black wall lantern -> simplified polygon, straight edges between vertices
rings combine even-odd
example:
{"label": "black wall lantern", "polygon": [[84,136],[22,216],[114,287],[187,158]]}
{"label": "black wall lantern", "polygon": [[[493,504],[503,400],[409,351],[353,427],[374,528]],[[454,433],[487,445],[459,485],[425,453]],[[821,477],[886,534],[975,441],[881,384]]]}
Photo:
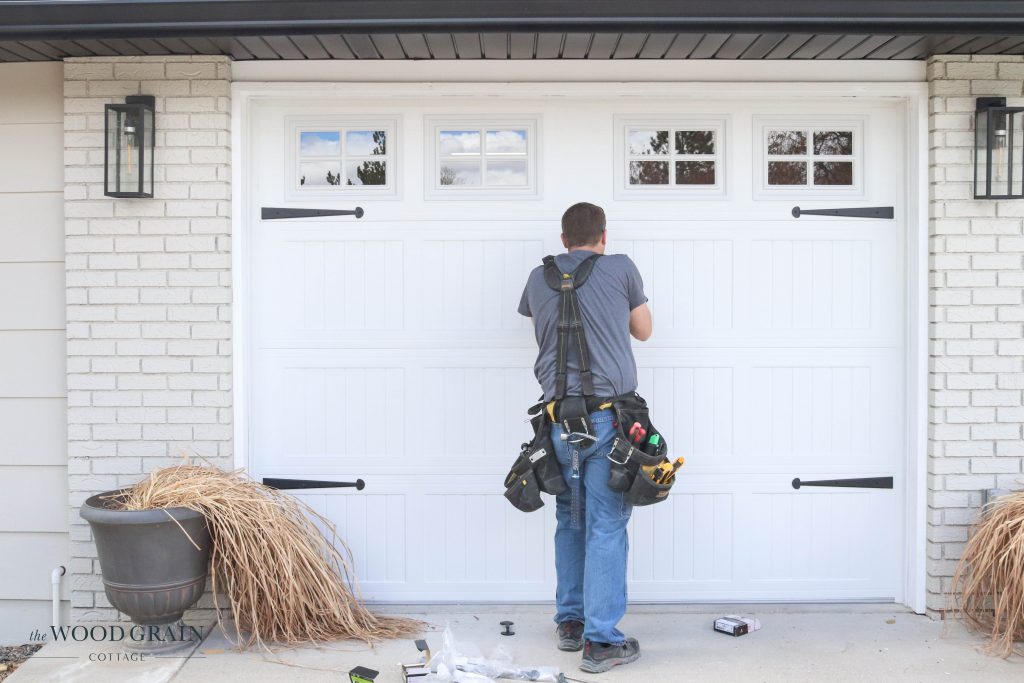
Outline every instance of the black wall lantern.
{"label": "black wall lantern", "polygon": [[105,104],[104,195],[125,198],[152,198],[154,182],[153,175],[154,161],[154,124],[155,96],[127,96],[124,104]]}
{"label": "black wall lantern", "polygon": [[979,199],[1024,199],[1024,108],[1006,106],[1006,97],[983,97],[976,100],[974,198]]}

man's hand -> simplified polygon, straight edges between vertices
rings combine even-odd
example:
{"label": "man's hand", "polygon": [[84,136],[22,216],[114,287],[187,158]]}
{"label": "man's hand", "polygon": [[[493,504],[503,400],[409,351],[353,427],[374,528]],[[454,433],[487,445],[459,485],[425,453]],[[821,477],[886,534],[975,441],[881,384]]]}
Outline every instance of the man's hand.
{"label": "man's hand", "polygon": [[651,335],[653,326],[651,313],[647,304],[644,303],[631,310],[629,322],[630,334],[639,341],[646,341]]}

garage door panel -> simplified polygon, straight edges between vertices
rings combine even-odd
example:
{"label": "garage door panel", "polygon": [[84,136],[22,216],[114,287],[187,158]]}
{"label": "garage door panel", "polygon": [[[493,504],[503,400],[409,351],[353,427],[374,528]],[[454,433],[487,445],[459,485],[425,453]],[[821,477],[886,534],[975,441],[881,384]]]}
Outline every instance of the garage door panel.
{"label": "garage door panel", "polygon": [[287,336],[297,338],[316,332],[345,332],[370,329],[398,330],[404,327],[405,296],[404,285],[404,244],[394,241],[340,241],[283,239],[274,243],[261,270],[265,274],[256,289],[261,293],[257,300],[265,313],[258,318],[262,323],[261,336],[266,338]]}
{"label": "garage door panel", "polygon": [[633,583],[654,582],[689,583],[709,581],[727,582],[733,579],[733,552],[734,538],[733,495],[729,493],[673,493],[669,500],[655,507],[635,508],[629,529],[631,550],[629,576]]}
{"label": "garage door panel", "polygon": [[866,329],[870,327],[871,295],[874,270],[871,258],[871,243],[866,240],[792,240],[759,240],[752,243],[753,271],[751,294],[753,298],[754,326],[772,329]]}
{"label": "garage door panel", "polygon": [[631,228],[612,236],[612,251],[629,255],[636,263],[644,280],[646,292],[657,315],[658,332],[685,331],[699,329],[729,329],[733,322],[733,242],[729,240],[696,239],[688,240],[655,240],[623,239],[623,234],[628,235],[635,231]]}
{"label": "garage door panel", "polygon": [[304,465],[311,461],[335,458],[372,456],[400,453],[404,450],[404,431],[392,426],[404,423],[406,380],[404,368],[383,366],[374,367],[292,362],[284,358],[275,357],[268,359],[258,377],[266,388],[282,398],[271,407],[256,406],[254,417],[266,426],[267,438],[258,445],[262,458],[281,458],[279,469]]}
{"label": "garage door panel", "polygon": [[416,353],[393,351],[322,351],[317,354],[279,351],[261,353],[256,379],[279,399],[271,406],[254,405],[254,417],[267,435],[253,446],[263,472],[277,474],[349,467],[356,460],[370,472],[387,468],[386,459],[412,468],[447,467],[460,458],[491,471],[505,468],[529,433],[525,409],[537,401],[539,392],[532,374],[532,361],[525,351],[512,358],[503,353],[501,364],[495,364],[495,354],[487,352],[464,353],[422,350]]}
{"label": "garage door panel", "polygon": [[[897,104],[853,98],[838,102],[755,100],[645,100],[652,118],[728,112],[720,170],[725,196],[672,195],[679,188],[649,188],[658,201],[643,201],[644,187],[630,188],[630,200],[615,196],[622,155],[610,130],[637,113],[636,100],[612,97],[583,104],[573,99],[473,100],[475,118],[526,110],[537,120],[537,195],[514,197],[424,194],[425,115],[463,116],[469,100],[365,102],[329,99],[309,105],[325,117],[401,116],[394,167],[400,187],[393,197],[336,194],[301,203],[283,190],[291,187],[284,118],[309,114],[301,99],[257,106],[252,207],[364,208],[366,216],[252,222],[250,267],[252,328],[249,458],[254,475],[366,482],[366,490],[329,489],[301,495],[334,523],[351,548],[366,598],[381,601],[551,600],[554,594],[554,500],[532,515],[518,512],[502,497],[500,481],[529,431],[525,410],[541,393],[532,373],[536,350],[530,322],[516,313],[525,279],[544,254],[561,252],[558,217],[574,201],[594,201],[608,212],[608,252],[629,254],[643,277],[656,325],[650,341],[634,344],[640,391],[650,402],[653,420],[667,435],[671,454],[687,461],[668,502],[635,510],[630,525],[630,599],[640,601],[900,599],[902,590],[904,501],[905,330],[902,115]],[[857,188],[765,188],[760,120],[767,115],[781,126],[816,126],[819,121],[856,119],[864,154],[855,156]],[[790,215],[794,204],[806,209],[894,205],[895,221]],[[894,475],[894,490],[792,488],[791,481]]]}
{"label": "garage door panel", "polygon": [[493,590],[505,582],[522,583],[544,586],[548,580],[549,564],[551,560],[551,542],[546,533],[549,521],[546,514],[517,515],[500,493],[455,495],[427,495],[425,501],[425,524],[429,532],[423,566],[423,581],[428,584],[496,584]]}
{"label": "garage door panel", "polygon": [[689,458],[715,458],[733,455],[734,433],[734,368],[673,365],[661,365],[650,367],[646,365],[638,369],[639,391],[649,402],[653,422],[666,436],[672,452]]}
{"label": "garage door panel", "polygon": [[[524,410],[538,398],[530,351],[422,350],[279,351],[262,353],[259,374],[272,394],[283,398],[277,408],[263,412],[258,405],[256,418],[267,427],[265,439],[255,446],[274,470],[341,466],[346,459],[396,457],[411,466],[450,463],[452,458],[464,458],[480,467],[501,469],[529,433]],[[738,467],[790,467],[796,476],[806,467],[869,467],[891,462],[893,439],[900,421],[899,397],[888,391],[886,379],[897,365],[889,352],[838,355],[822,350],[808,351],[797,358],[791,350],[773,355],[765,350],[745,350],[730,357],[721,353],[707,359],[675,353],[639,353],[639,391],[650,400],[653,420],[667,436],[673,454],[686,456],[689,467],[711,467],[726,460]]]}
{"label": "garage door panel", "polygon": [[[753,543],[750,561],[751,580],[787,582],[796,580],[832,584],[843,582],[854,584],[868,577],[877,581],[891,574],[895,548],[890,545],[892,519],[898,519],[894,492],[886,490],[871,492],[848,490],[813,493],[803,490],[786,493],[754,493],[754,505],[759,513],[750,519]],[[895,597],[891,594],[875,597]]]}
{"label": "garage door panel", "polygon": [[866,366],[850,367],[761,367],[752,369],[750,393],[753,403],[762,407],[753,409],[760,415],[759,425],[764,445],[760,452],[769,457],[785,456],[827,458],[837,458],[848,461],[859,455],[870,452],[872,397],[870,389],[872,369]]}
{"label": "garage door panel", "polygon": [[429,330],[529,330],[531,324],[517,310],[527,274],[540,263],[546,252],[542,240],[425,240],[421,247],[421,278],[415,285],[422,294],[424,304],[421,313],[422,328]]}

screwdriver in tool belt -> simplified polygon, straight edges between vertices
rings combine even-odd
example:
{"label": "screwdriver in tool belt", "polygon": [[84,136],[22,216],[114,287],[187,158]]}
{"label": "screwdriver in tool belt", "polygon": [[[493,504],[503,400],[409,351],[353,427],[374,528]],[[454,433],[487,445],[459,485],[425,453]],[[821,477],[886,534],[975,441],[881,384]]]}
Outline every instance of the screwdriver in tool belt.
{"label": "screwdriver in tool belt", "polygon": [[677,470],[684,464],[685,460],[683,457],[678,457],[675,461],[671,462],[661,463],[658,467],[657,477],[654,479],[655,483],[666,484],[670,482],[674,477]]}

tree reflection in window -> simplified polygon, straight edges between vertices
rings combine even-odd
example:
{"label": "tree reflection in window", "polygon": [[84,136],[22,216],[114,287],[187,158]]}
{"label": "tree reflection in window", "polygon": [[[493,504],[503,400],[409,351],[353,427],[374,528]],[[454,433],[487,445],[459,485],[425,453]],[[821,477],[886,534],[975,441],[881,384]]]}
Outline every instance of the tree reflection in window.
{"label": "tree reflection in window", "polygon": [[816,161],[814,164],[814,185],[848,186],[853,184],[853,166],[852,162],[828,162]]}
{"label": "tree reflection in window", "polygon": [[669,164],[665,162],[641,161],[631,161],[629,169],[630,177],[630,184],[637,185],[664,185],[669,183]]}
{"label": "tree reflection in window", "polygon": [[[638,129],[627,129],[626,138],[627,166],[627,181],[629,186],[716,186],[716,147],[718,131],[711,129]],[[664,161],[647,160],[654,155],[669,157]]]}
{"label": "tree reflection in window", "polygon": [[385,186],[388,182],[387,142],[388,132],[384,130],[362,129],[337,129],[332,131],[300,131],[300,143],[299,186],[307,188],[318,188],[344,186]]}
{"label": "tree reflection in window", "polygon": [[807,167],[805,162],[788,162],[772,161],[768,163],[768,181],[770,185],[790,186],[807,184]]}
{"label": "tree reflection in window", "polygon": [[634,130],[629,132],[628,150],[629,154],[642,156],[649,155],[669,154],[669,130]]}
{"label": "tree reflection in window", "polygon": [[685,131],[676,131],[675,138],[675,152],[678,154],[689,155],[710,155],[715,153],[715,132],[710,130],[689,130]]}
{"label": "tree reflection in window", "polygon": [[681,185],[714,185],[716,181],[715,174],[715,163],[707,161],[679,161],[675,163],[676,175],[676,184]]}
{"label": "tree reflection in window", "polygon": [[813,137],[813,149],[815,155],[843,155],[848,156],[853,154],[853,131],[815,131]]}
{"label": "tree reflection in window", "polygon": [[771,131],[768,136],[768,155],[803,155],[807,153],[807,140],[805,131]]}
{"label": "tree reflection in window", "polygon": [[809,187],[821,186],[850,187],[854,185],[854,130],[804,129],[800,130],[769,130],[766,137],[767,165],[768,186]]}
{"label": "tree reflection in window", "polygon": [[[386,154],[386,131],[349,131],[346,138],[346,150],[349,156],[382,156]],[[346,185],[386,185],[386,162],[374,160],[353,160],[348,163],[346,169]]]}
{"label": "tree reflection in window", "polygon": [[460,177],[454,168],[442,165],[440,169],[439,180],[439,184],[445,186],[465,184],[464,178]]}

